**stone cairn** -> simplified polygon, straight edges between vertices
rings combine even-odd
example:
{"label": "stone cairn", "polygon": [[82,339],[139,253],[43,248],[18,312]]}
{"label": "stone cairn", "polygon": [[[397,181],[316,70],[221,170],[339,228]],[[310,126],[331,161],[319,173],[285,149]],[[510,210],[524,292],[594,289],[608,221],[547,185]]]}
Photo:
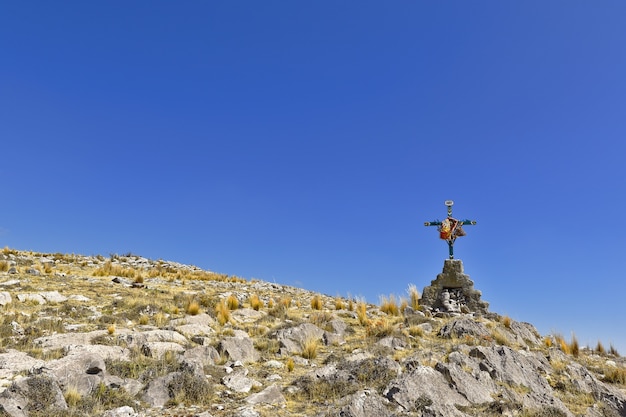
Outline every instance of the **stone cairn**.
{"label": "stone cairn", "polygon": [[424,288],[420,301],[420,305],[431,310],[434,315],[456,315],[473,313],[477,315],[485,315],[488,311],[489,303],[481,300],[481,291],[474,289],[474,282],[464,273],[463,264],[460,259],[445,259],[442,273],[438,274],[436,279],[432,281],[430,285]]}

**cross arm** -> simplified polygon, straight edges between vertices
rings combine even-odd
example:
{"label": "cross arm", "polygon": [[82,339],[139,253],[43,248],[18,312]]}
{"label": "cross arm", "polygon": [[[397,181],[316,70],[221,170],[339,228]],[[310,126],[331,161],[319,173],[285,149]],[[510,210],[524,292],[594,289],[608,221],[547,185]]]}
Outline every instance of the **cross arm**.
{"label": "cross arm", "polygon": [[463,225],[475,225],[477,224],[476,221],[472,220],[466,220],[468,219],[458,222]]}
{"label": "cross arm", "polygon": [[430,222],[426,222],[425,221],[424,226],[439,226],[443,223],[441,221],[436,220],[434,221]]}

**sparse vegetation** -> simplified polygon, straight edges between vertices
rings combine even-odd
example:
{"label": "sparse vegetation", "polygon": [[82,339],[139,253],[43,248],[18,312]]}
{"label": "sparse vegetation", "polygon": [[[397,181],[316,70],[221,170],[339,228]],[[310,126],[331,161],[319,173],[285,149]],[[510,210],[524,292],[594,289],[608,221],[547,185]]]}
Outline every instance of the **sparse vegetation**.
{"label": "sparse vegetation", "polygon": [[319,339],[313,338],[305,340],[302,344],[302,357],[306,359],[316,359],[320,342]]}
{"label": "sparse vegetation", "polygon": [[400,313],[400,309],[397,303],[394,295],[393,294],[388,297],[382,296],[381,297],[380,310],[384,313],[394,316],[398,316]]}
{"label": "sparse vegetation", "polygon": [[310,304],[312,309],[317,310],[321,310],[323,307],[323,302],[321,296],[317,295],[314,295],[311,299],[311,300]]}
{"label": "sparse vegetation", "polygon": [[189,303],[186,308],[186,313],[193,316],[198,315],[200,312],[200,304],[196,301],[194,300]]}
{"label": "sparse vegetation", "polygon": [[358,320],[361,326],[366,326],[369,322],[367,315],[367,305],[363,302],[359,302],[356,307]]}
{"label": "sparse vegetation", "polygon": [[254,295],[251,295],[249,300],[250,306],[253,309],[257,311],[261,309],[264,305],[262,300],[261,300],[257,294],[252,294]]}
{"label": "sparse vegetation", "polygon": [[[556,395],[574,415],[584,415],[590,407],[606,417],[614,411],[600,397],[584,392],[573,381],[581,364],[587,369],[595,384],[615,384],[611,389],[624,390],[626,386],[626,362],[612,346],[607,350],[600,341],[594,348],[580,348],[575,336],[568,342],[558,335],[552,335],[536,342],[520,338],[520,327],[508,317],[495,315],[473,318],[474,323],[487,329],[487,334],[465,334],[445,340],[438,334],[444,325],[458,318],[440,317],[419,305],[419,293],[414,285],[409,285],[406,297],[382,296],[380,306],[367,305],[364,299],[323,295],[286,287],[284,292],[277,286],[255,281],[253,285],[236,285],[241,279],[164,261],[134,262],[137,256],[132,254],[88,257],[58,254],[43,256],[16,252],[14,257],[1,259],[5,252],[14,252],[6,248],[0,256],[0,273],[14,265],[18,266],[19,293],[30,293],[58,289],[62,295],[81,294],[87,299],[58,302],[13,301],[0,308],[0,349],[6,352],[16,349],[38,360],[50,361],[68,356],[68,348],[46,347],[43,337],[95,332],[89,340],[92,345],[113,346],[130,353],[130,357],[105,360],[106,373],[145,384],[167,375],[166,389],[171,398],[166,407],[177,407],[168,414],[186,415],[218,403],[237,404],[250,394],[219,388],[228,367],[236,371],[235,362],[221,344],[224,338],[247,334],[261,358],[257,363],[244,363],[249,378],[263,385],[251,388],[254,393],[270,385],[270,378],[282,378],[280,385],[294,388],[282,391],[288,401],[280,407],[258,407],[259,415],[288,416],[321,415],[319,406],[335,413],[330,404],[342,404],[361,389],[381,394],[399,370],[405,377],[419,366],[427,366],[440,373],[440,366],[464,358],[461,369],[474,377],[478,371],[477,358],[467,353],[494,348],[499,352],[525,352],[526,356],[538,355],[544,365],[536,377],[547,380]],[[65,386],[55,394],[64,398],[69,409],[61,410],[48,407],[50,392],[42,388],[35,399],[42,402],[26,410],[33,417],[79,417],[102,414],[105,410],[128,404],[139,412],[140,397],[103,384],[94,386],[88,395],[81,387]],[[168,339],[181,325],[206,322],[204,335],[192,338],[186,335],[185,350],[197,349],[206,360],[203,369],[174,353],[142,350],[139,335],[163,329],[149,337]],[[506,413],[520,417],[561,416],[559,409],[529,410],[512,400],[498,397],[493,402],[473,405],[464,412],[473,416],[494,416]],[[311,323],[328,333],[324,337],[294,338],[296,344],[288,348],[276,335],[299,326],[312,328]],[[493,379],[509,396],[528,395],[528,387]],[[417,413],[435,405],[427,396],[415,400],[408,413]],[[32,383],[41,388],[43,375],[32,375],[26,369],[20,376],[36,377]],[[225,417],[233,408],[226,410],[211,408],[212,416]],[[49,275],[29,275],[26,270],[31,267],[40,269]],[[243,311],[231,317],[231,312],[244,306],[260,312]],[[109,272],[126,279],[112,283]],[[131,285],[144,279],[148,282],[145,286]],[[211,317],[188,317],[202,312]],[[496,345],[509,346],[513,349],[502,349]],[[7,291],[12,293],[15,287],[8,286]]]}
{"label": "sparse vegetation", "polygon": [[230,310],[226,302],[227,301],[222,300],[216,305],[215,309],[216,317],[218,321],[219,324],[223,326],[224,325],[229,322],[231,317]]}

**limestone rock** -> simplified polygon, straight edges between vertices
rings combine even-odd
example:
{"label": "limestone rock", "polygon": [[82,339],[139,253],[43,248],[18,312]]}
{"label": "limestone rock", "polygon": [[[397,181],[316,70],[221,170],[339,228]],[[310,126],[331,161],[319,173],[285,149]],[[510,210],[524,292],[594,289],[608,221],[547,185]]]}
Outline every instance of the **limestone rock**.
{"label": "limestone rock", "polygon": [[132,407],[128,406],[122,406],[124,407],[115,408],[117,409],[108,410],[102,414],[102,417],[136,417],[139,415],[138,414]]}
{"label": "limestone rock", "polygon": [[244,368],[235,371],[227,375],[222,378],[222,383],[228,388],[238,393],[248,393],[251,389],[254,384],[253,380],[247,377],[248,370]]}
{"label": "limestone rock", "polygon": [[62,410],[66,410],[67,406],[62,392],[55,380],[45,376],[37,375],[21,379],[13,384],[7,389],[0,394],[0,413],[3,412],[12,417],[28,417],[30,411],[44,411],[49,409]]}
{"label": "limestone rock", "polygon": [[462,316],[453,319],[442,327],[439,333],[439,336],[445,338],[453,338],[451,337],[461,338],[466,335],[470,335],[479,338],[490,336],[490,332],[484,324],[477,322],[471,318],[466,316]]}
{"label": "limestone rock", "polygon": [[12,298],[10,293],[5,291],[1,291],[3,292],[0,292],[0,306],[4,306],[11,303],[12,302]]}
{"label": "limestone rock", "polygon": [[393,415],[386,406],[389,402],[386,398],[379,395],[375,392],[368,390],[363,390],[351,395],[348,399],[348,405],[342,407],[339,415],[343,417],[369,417],[373,416],[380,417],[390,417]]}
{"label": "limestone rock", "polygon": [[427,409],[437,411],[443,415],[447,412],[453,413],[447,415],[454,416],[463,416],[465,415],[456,409],[456,405],[465,406],[470,404],[468,400],[450,386],[448,382],[441,373],[432,368],[419,365],[411,372],[400,376],[391,382],[383,394],[391,401],[398,405],[404,410],[410,412],[415,412],[422,411]]}
{"label": "limestone rock", "polygon": [[325,331],[310,323],[304,323],[297,326],[285,329],[278,330],[276,333],[276,338],[288,354],[296,354],[301,352],[304,343],[309,340],[321,340]]}
{"label": "limestone rock", "polygon": [[275,384],[273,384],[268,387],[262,391],[257,393],[253,394],[246,398],[246,402],[250,404],[264,404],[277,405],[286,403],[286,400],[282,393],[280,388]]}
{"label": "limestone rock", "polygon": [[228,356],[232,361],[241,361],[245,363],[251,363],[259,361],[260,356],[259,352],[255,350],[253,342],[250,338],[244,337],[227,337],[220,342],[218,350]]}
{"label": "limestone rock", "polygon": [[173,342],[147,342],[142,345],[141,350],[144,355],[148,357],[157,358],[162,358],[169,352],[181,353],[185,351],[185,348],[181,345],[177,343]]}
{"label": "limestone rock", "polygon": [[86,352],[82,352],[66,356],[60,359],[47,362],[45,366],[45,372],[53,377],[62,389],[75,388],[82,395],[86,395],[90,393],[93,388],[103,381],[106,370],[106,366],[103,359],[98,355]]}

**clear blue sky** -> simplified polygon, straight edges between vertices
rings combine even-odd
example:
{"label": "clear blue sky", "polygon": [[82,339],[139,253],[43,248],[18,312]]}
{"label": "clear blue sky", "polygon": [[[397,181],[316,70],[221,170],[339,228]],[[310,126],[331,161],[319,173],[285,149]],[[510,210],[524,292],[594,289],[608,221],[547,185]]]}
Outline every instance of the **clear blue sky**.
{"label": "clear blue sky", "polygon": [[131,253],[194,264],[218,272],[294,285],[328,294],[361,296],[377,304],[380,295],[403,294],[411,282],[421,289],[441,271],[448,247],[422,222],[446,217],[444,200],[455,200],[454,216],[478,220],[455,245],[455,253],[493,311],[535,324],[542,334],[574,332],[582,344],[611,343],[626,355],[625,300],[626,106],[626,4],[622,1],[427,2],[317,1],[150,1],[129,2],[37,1],[3,2],[0,6],[0,146],[1,164],[0,245],[25,250],[89,254]]}

